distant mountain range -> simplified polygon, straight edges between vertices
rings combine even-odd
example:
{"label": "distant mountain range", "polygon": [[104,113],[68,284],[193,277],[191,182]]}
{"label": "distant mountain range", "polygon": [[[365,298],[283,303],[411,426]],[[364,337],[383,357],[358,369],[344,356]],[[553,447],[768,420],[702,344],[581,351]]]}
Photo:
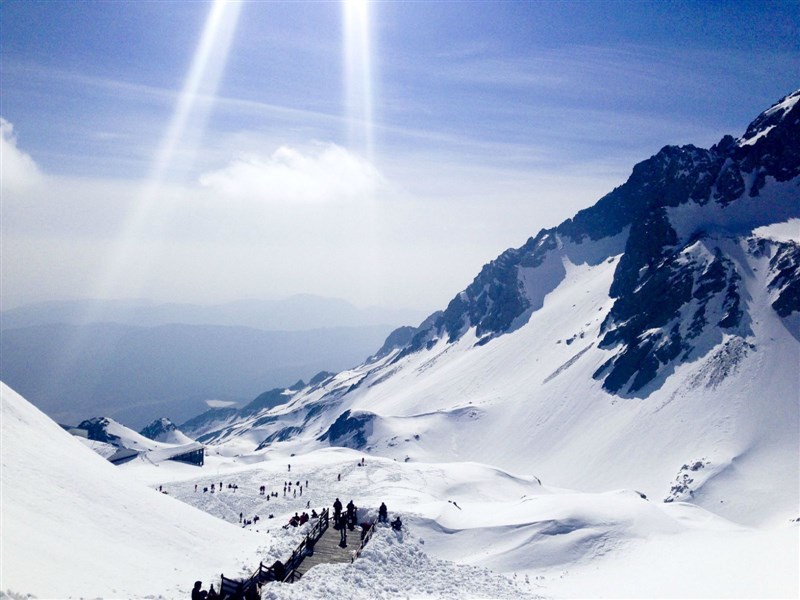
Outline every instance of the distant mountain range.
{"label": "distant mountain range", "polygon": [[141,327],[109,323],[81,325],[43,325],[4,330],[0,339],[0,378],[22,392],[38,407],[60,423],[74,424],[86,418],[106,415],[137,429],[164,415],[179,423],[206,410],[206,400],[226,400],[248,402],[266,389],[291,383],[323,370],[339,370],[360,363],[380,346],[392,327],[387,325],[355,328],[333,328],[307,331],[271,332],[251,328],[204,325],[172,325]]}
{"label": "distant mountain range", "polygon": [[0,315],[0,326],[2,330],[48,324],[67,324],[76,325],[107,322],[146,327],[175,324],[200,325],[239,326],[272,331],[300,331],[336,327],[359,327],[383,325],[418,324],[425,316],[424,312],[411,309],[390,309],[379,307],[359,308],[344,300],[307,294],[303,294],[275,300],[243,300],[207,306],[182,303],[159,303],[143,300],[77,300],[34,303],[3,311]]}
{"label": "distant mountain range", "polygon": [[403,460],[442,461],[475,460],[584,490],[634,487],[653,499],[694,501],[740,523],[753,518],[752,506],[759,505],[762,520],[795,518],[799,499],[800,399],[800,89],[761,113],[738,139],[727,135],[710,149],[669,146],[635,166],[627,182],[553,229],[542,230],[519,248],[508,250],[485,266],[469,286],[415,329],[395,331],[379,353],[361,365],[297,390],[277,390],[288,402],[249,414],[236,413],[192,427],[191,435],[214,443],[261,448],[278,445],[286,452],[303,452],[326,445],[347,446]]}
{"label": "distant mountain range", "polygon": [[0,377],[56,420],[69,424],[103,414],[138,428],[162,416],[181,422],[206,411],[209,399],[247,403],[264,390],[306,378],[322,370],[338,370],[358,364],[378,349],[388,333],[400,324],[416,324],[425,316],[417,311],[356,307],[344,300],[308,295],[298,295],[280,300],[247,300],[212,306],[154,303],[140,300],[54,302],[35,304],[4,311],[0,316],[2,331],[0,338]]}

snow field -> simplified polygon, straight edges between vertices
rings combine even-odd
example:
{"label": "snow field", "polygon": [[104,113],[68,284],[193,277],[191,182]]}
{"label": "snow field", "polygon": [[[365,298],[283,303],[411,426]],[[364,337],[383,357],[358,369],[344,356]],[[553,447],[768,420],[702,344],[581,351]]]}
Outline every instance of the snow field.
{"label": "snow field", "polygon": [[[351,499],[374,519],[381,500],[388,504],[390,519],[399,513],[407,529],[401,537],[381,528],[354,565],[326,565],[314,568],[298,584],[270,584],[263,589],[264,598],[484,598],[569,597],[788,597],[800,591],[796,566],[800,536],[797,525],[786,522],[773,528],[758,530],[735,524],[692,504],[649,501],[631,489],[599,493],[581,493],[544,486],[531,476],[519,476],[478,463],[408,463],[367,455],[365,468],[356,466],[364,454],[344,448],[329,448],[293,457],[273,451],[241,458],[249,465],[211,466],[203,471],[225,472],[224,480],[239,484],[237,494],[194,493],[194,482],[209,482],[214,475],[160,482],[176,497],[226,519],[238,518],[238,512],[259,511],[264,504],[257,496],[258,485],[281,486],[281,500],[274,503],[277,527],[306,505],[300,498],[282,499],[282,484],[289,476],[287,465],[291,460],[293,479],[310,482],[303,494],[317,510],[331,505],[336,496],[345,504]],[[256,529],[269,528],[270,558],[285,560],[304,534],[304,528],[283,530],[261,521]],[[169,472],[147,466],[134,475],[152,485]]]}
{"label": "snow field", "polygon": [[78,441],[4,384],[0,384],[2,411],[1,537],[2,565],[0,589],[47,598],[93,597],[102,598],[185,598],[196,579],[206,581],[223,571],[233,576],[255,565],[268,548],[268,539],[222,521],[138,483]]}

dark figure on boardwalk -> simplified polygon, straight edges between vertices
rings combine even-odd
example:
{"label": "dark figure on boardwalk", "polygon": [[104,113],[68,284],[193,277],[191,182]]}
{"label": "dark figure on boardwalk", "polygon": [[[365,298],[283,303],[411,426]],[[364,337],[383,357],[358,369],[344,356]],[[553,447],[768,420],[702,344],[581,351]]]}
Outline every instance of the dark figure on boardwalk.
{"label": "dark figure on boardwalk", "polygon": [[220,597],[215,590],[213,584],[211,584],[207,596],[207,600],[218,600]]}
{"label": "dark figure on boardwalk", "polygon": [[191,600],[205,600],[207,596],[207,592],[201,589],[202,581],[196,581],[192,590],[191,595]]}
{"label": "dark figure on boardwalk", "polygon": [[285,577],[285,566],[280,560],[276,560],[272,565],[272,569],[275,575],[276,581],[282,581]]}
{"label": "dark figure on boardwalk", "polygon": [[398,516],[391,524],[392,529],[397,531],[401,531],[402,527],[402,523],[400,517]]}
{"label": "dark figure on boardwalk", "polygon": [[387,523],[388,519],[388,510],[385,504],[386,503],[382,503],[379,508],[379,522]]}
{"label": "dark figure on boardwalk", "polygon": [[340,546],[344,548],[347,544],[347,529],[344,515],[340,515],[337,519],[337,522],[340,533]]}
{"label": "dark figure on boardwalk", "polygon": [[283,578],[286,577],[286,567],[284,567],[282,561],[276,560],[272,565],[272,572],[275,573],[275,577],[276,581],[283,581]]}
{"label": "dark figure on boardwalk", "polygon": [[334,520],[337,528],[339,524],[342,507],[341,501],[337,497],[333,505],[334,511]]}
{"label": "dark figure on boardwalk", "polygon": [[361,532],[360,537],[362,541],[363,541],[366,536],[367,531],[369,530],[372,525],[371,523],[367,522],[363,522],[360,524]]}
{"label": "dark figure on boardwalk", "polygon": [[245,593],[245,600],[260,600],[261,596],[259,585],[255,584],[248,587]]}

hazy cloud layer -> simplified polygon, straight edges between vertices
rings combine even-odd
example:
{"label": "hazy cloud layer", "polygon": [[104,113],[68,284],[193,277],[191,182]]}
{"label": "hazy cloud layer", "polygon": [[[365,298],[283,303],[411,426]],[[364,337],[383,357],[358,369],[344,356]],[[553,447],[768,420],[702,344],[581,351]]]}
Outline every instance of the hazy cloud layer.
{"label": "hazy cloud layer", "polygon": [[[226,148],[246,147],[250,154],[208,171],[196,184],[164,184],[142,222],[146,225],[132,232],[126,225],[140,207],[137,180],[66,177],[35,169],[37,184],[5,195],[0,210],[4,243],[2,279],[4,308],[39,299],[94,297],[114,255],[127,257],[115,267],[123,274],[108,291],[109,297],[145,297],[166,301],[217,302],[241,298],[276,297],[305,292],[344,298],[361,305],[412,306],[431,311],[441,307],[473,278],[482,265],[507,247],[519,245],[541,227],[556,224],[619,183],[590,170],[580,173],[535,172],[522,174],[489,167],[469,167],[443,163],[436,154],[419,153],[384,163],[385,174],[364,158],[332,143],[283,145],[253,135],[247,140],[224,140]],[[251,151],[258,147],[275,149],[259,157]],[[12,144],[14,156],[30,157]]]}
{"label": "hazy cloud layer", "polygon": [[28,189],[40,182],[41,178],[39,169],[31,156],[19,149],[12,124],[1,116],[0,118],[0,184],[4,193],[14,193]]}
{"label": "hazy cloud layer", "polygon": [[201,185],[223,195],[260,200],[266,202],[290,202],[313,203],[360,200],[375,194],[386,182],[374,166],[363,158],[335,144],[318,144],[306,150],[283,146],[266,157],[253,156],[238,158],[222,169],[202,175],[199,180]]}

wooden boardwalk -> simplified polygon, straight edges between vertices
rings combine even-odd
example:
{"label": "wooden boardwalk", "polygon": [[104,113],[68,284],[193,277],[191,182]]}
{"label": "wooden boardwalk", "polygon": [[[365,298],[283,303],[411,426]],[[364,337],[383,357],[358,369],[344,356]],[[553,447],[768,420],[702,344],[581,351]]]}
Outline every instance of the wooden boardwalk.
{"label": "wooden boardwalk", "polygon": [[361,528],[347,529],[346,543],[342,544],[340,531],[330,525],[329,512],[326,507],[303,541],[298,546],[285,564],[276,563],[266,567],[261,563],[256,571],[247,579],[231,579],[221,575],[220,590],[226,597],[235,600],[244,599],[246,592],[255,586],[271,581],[294,582],[316,565],[326,563],[350,563],[358,557],[363,547],[370,539],[375,527],[374,522],[365,530],[363,541]]}
{"label": "wooden boardwalk", "polygon": [[340,546],[340,531],[331,526],[327,528],[323,534],[314,545],[313,553],[306,555],[296,570],[298,575],[302,576],[316,565],[326,563],[348,563],[352,561],[354,553],[359,549],[361,543],[360,528],[347,531],[347,543],[345,547]]}

